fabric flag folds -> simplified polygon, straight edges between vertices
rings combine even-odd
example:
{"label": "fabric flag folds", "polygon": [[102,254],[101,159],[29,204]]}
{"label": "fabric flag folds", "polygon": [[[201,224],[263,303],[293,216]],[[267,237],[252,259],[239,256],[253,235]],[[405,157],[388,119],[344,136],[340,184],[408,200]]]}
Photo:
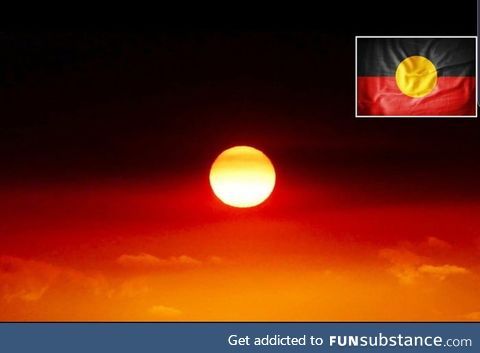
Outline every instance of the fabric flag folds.
{"label": "fabric flag folds", "polygon": [[448,37],[444,38],[366,38],[358,37],[357,42],[357,116],[476,116],[476,41],[475,37],[455,38]]}

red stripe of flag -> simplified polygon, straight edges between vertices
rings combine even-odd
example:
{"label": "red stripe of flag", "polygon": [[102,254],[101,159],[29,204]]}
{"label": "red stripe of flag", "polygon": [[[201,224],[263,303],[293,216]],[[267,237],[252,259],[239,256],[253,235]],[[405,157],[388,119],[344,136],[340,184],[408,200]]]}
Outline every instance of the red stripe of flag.
{"label": "red stripe of flag", "polygon": [[358,115],[365,115],[410,116],[414,115],[423,116],[431,116],[442,115],[446,116],[469,115],[475,115],[476,108],[475,93],[475,77],[468,76],[445,77],[441,76],[437,77],[437,84],[433,91],[427,96],[419,98],[413,98],[405,95],[398,89],[395,77],[385,76],[370,77],[368,76],[360,76],[357,78],[358,106]]}

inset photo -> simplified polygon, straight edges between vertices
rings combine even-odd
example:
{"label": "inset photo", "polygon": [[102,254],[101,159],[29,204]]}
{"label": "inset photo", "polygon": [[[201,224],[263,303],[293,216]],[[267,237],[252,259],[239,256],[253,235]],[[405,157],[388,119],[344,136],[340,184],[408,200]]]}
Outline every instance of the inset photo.
{"label": "inset photo", "polygon": [[473,118],[477,116],[476,91],[477,36],[450,37],[438,36],[413,37],[387,36],[382,37],[356,36],[356,118],[381,117],[464,117]]}

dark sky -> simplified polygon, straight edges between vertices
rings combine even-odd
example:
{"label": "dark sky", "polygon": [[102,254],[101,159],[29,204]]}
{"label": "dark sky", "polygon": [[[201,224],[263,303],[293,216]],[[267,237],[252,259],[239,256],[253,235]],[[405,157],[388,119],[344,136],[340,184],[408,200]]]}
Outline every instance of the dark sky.
{"label": "dark sky", "polygon": [[139,31],[22,30],[0,32],[0,115],[2,119],[0,130],[0,182],[3,187],[20,183],[53,183],[131,179],[171,178],[205,172],[216,155],[225,148],[238,144],[254,145],[268,153],[282,174],[314,182],[319,178],[358,186],[359,190],[372,187],[379,193],[393,185],[413,194],[442,189],[451,197],[469,198],[478,193],[480,139],[478,119],[354,119],[354,35],[374,34],[475,35],[475,0],[462,7],[443,9],[426,1],[416,12],[428,11],[436,21],[423,22],[412,18],[406,24],[400,12],[389,19],[370,14],[367,8],[355,23],[339,22],[337,26],[316,23],[313,19],[286,26],[243,26],[228,28],[150,28]]}

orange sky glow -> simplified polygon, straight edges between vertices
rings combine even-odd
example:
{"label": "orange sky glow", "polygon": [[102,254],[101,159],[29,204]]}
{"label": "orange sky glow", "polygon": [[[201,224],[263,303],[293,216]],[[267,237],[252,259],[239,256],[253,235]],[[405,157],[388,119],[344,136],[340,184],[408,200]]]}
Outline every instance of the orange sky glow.
{"label": "orange sky glow", "polygon": [[148,184],[70,185],[5,191],[6,198],[1,211],[6,217],[1,226],[6,235],[0,258],[0,319],[10,321],[88,320],[169,321],[217,321],[286,320],[290,321],[385,320],[478,320],[480,313],[478,298],[480,291],[480,241],[478,213],[480,205],[466,201],[454,203],[407,202],[359,205],[355,195],[350,195],[348,207],[338,201],[334,191],[309,189],[308,183],[280,180],[275,193],[262,205],[249,209],[236,209],[222,204],[212,193],[205,178],[201,182],[181,181],[166,186]]}

